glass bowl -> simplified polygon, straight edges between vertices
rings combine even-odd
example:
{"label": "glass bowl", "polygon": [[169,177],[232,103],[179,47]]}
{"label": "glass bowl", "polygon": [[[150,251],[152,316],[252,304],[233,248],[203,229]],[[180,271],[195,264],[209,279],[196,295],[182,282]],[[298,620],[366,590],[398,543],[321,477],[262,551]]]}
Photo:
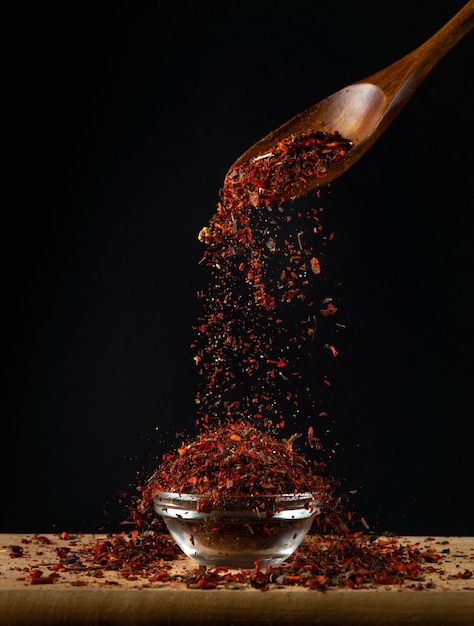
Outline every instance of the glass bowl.
{"label": "glass bowl", "polygon": [[209,567],[220,566],[237,569],[253,568],[258,560],[261,566],[276,565],[284,561],[296,550],[308,533],[315,517],[320,513],[319,502],[312,493],[223,498],[219,505],[212,505],[209,499],[201,495],[160,492],[154,500],[154,509],[164,520],[171,535],[186,555],[198,563]]}

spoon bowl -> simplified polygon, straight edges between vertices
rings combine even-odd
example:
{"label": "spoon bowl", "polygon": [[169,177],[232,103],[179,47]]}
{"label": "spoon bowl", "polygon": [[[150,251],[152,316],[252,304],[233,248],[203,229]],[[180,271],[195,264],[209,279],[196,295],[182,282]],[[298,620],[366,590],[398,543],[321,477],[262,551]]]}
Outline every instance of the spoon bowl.
{"label": "spoon bowl", "polygon": [[281,201],[301,196],[317,188],[328,184],[349,169],[376,141],[402,109],[432,69],[474,26],[474,0],[470,1],[435,34],[423,44],[391,65],[365,79],[345,87],[290,120],[257,142],[238,158],[227,173],[225,183],[235,169],[249,163],[256,157],[269,151],[281,140],[291,135],[299,136],[311,130],[332,133],[337,132],[354,144],[346,156],[329,167],[324,178],[314,176],[291,186],[291,193],[279,197]]}

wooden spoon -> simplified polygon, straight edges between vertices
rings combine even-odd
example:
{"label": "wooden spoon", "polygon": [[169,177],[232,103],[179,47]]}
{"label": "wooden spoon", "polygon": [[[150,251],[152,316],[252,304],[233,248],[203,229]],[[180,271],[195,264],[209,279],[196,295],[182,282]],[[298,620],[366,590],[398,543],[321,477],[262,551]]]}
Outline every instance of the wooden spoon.
{"label": "wooden spoon", "polygon": [[[329,167],[325,178],[310,178],[291,187],[291,198],[299,197],[319,187],[326,185],[350,168],[375,142],[398,114],[433,68],[474,26],[474,0],[470,0],[462,9],[435,34],[423,44],[410,53],[386,68],[365,79],[349,85],[296,116],[257,142],[242,155],[227,172],[226,181],[234,169],[271,150],[276,142],[292,134],[299,135],[310,130],[332,132],[338,131],[344,138],[352,140],[353,146],[349,154]],[[282,195],[281,200],[289,199]]]}

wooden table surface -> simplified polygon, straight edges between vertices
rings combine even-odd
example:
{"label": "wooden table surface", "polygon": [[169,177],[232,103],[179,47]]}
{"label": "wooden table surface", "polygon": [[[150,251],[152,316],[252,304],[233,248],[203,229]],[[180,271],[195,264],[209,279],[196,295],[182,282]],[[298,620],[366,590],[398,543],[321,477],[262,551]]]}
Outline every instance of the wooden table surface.
{"label": "wooden table surface", "polygon": [[[332,589],[322,592],[299,586],[270,585],[263,591],[244,584],[236,585],[223,584],[212,590],[187,588],[186,580],[197,567],[195,563],[184,556],[168,563],[171,576],[166,580],[150,582],[150,578],[137,576],[125,578],[118,571],[101,571],[97,577],[98,568],[58,568],[57,548],[68,547],[71,555],[84,553],[105,535],[85,535],[63,538],[59,535],[28,535],[0,534],[0,624],[120,624],[202,624],[210,625],[268,624],[375,625],[424,624],[445,626],[474,624],[474,537],[399,537],[400,543],[419,545],[425,550],[434,549],[442,558],[431,564],[421,582],[408,581],[396,586],[378,585],[361,589]],[[12,551],[11,545],[22,548]]]}

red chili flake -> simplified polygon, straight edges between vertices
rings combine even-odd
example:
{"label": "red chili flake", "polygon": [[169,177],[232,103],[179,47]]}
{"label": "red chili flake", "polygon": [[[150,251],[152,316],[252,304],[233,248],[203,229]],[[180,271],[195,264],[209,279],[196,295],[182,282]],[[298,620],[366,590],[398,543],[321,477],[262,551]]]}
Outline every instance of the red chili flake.
{"label": "red chili flake", "polygon": [[157,582],[168,582],[170,578],[169,572],[167,571],[162,571],[149,578],[148,580],[150,583]]}
{"label": "red chili flake", "polygon": [[41,535],[34,535],[32,539],[34,542],[39,543],[46,545],[50,545],[54,543],[53,540],[45,536]]}
{"label": "red chili flake", "polygon": [[10,558],[21,558],[23,555],[23,549],[21,546],[15,545],[11,545],[10,548],[10,552],[9,554]]}
{"label": "red chili flake", "polygon": [[428,550],[426,551],[421,553],[421,556],[428,562],[437,562],[442,557],[433,550]]}
{"label": "red chili flake", "polygon": [[449,578],[458,579],[468,579],[472,578],[473,574],[473,572],[467,569],[462,572],[458,572],[455,574],[449,576]]}
{"label": "red chili flake", "polygon": [[306,585],[307,586],[311,589],[321,590],[322,591],[326,589],[328,585],[329,580],[327,576],[322,575],[318,575],[314,577],[309,579]]}
{"label": "red chili flake", "polygon": [[285,579],[284,583],[287,585],[292,585],[300,582],[301,580],[301,576],[299,575],[288,575],[290,576],[286,576]]}
{"label": "red chili flake", "polygon": [[282,368],[287,366],[287,363],[282,359],[277,360],[267,359],[267,363],[276,365],[277,367]]}
{"label": "red chili flake", "polygon": [[53,584],[55,579],[52,575],[48,576],[45,576],[35,577],[31,579],[31,584]]}
{"label": "red chili flake", "polygon": [[48,576],[44,576],[42,570],[36,568],[29,571],[28,574],[29,578],[31,578],[31,585],[49,585],[53,583],[55,579],[58,575],[54,573]]}
{"label": "red chili flake", "polygon": [[327,317],[330,315],[332,315],[337,312],[337,309],[332,302],[327,302],[325,307],[324,308],[320,310],[320,312],[323,316]]}
{"label": "red chili flake", "polygon": [[329,344],[325,344],[325,347],[330,350],[334,357],[338,356],[338,352],[337,350],[333,345]]}
{"label": "red chili flake", "polygon": [[312,257],[310,261],[310,263],[311,269],[314,274],[320,274],[321,270],[320,263],[319,265],[319,261],[316,257]]}

